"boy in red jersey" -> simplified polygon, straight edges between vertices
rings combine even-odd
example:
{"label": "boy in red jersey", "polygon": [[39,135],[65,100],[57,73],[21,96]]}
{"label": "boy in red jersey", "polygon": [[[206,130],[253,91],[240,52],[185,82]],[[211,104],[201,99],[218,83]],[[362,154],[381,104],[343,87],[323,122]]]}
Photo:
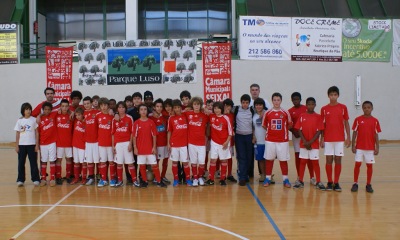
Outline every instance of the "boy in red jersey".
{"label": "boy in red jersey", "polygon": [[92,103],[92,99],[88,96],[83,99],[83,104],[85,109],[84,114],[84,119],[86,128],[85,131],[85,161],[88,167],[88,176],[87,180],[86,185],[92,185],[94,182],[94,170],[95,164],[99,164],[99,160],[98,135],[98,129],[97,116],[100,112],[98,110],[93,108]]}
{"label": "boy in red jersey", "polygon": [[[234,154],[234,144],[235,146],[234,136],[232,136],[230,143],[230,147],[231,157],[227,160],[228,164],[227,169],[228,167],[227,176],[227,180],[234,183],[237,183],[237,181],[232,174],[232,170],[233,164],[232,158]],[[232,109],[234,106],[234,104],[232,100],[228,98],[223,101],[224,109],[224,115],[225,115],[229,118],[231,126],[235,125],[234,124],[234,120],[235,116],[233,112],[232,114]]]}
{"label": "boy in red jersey", "polygon": [[264,187],[268,187],[271,183],[271,177],[275,158],[279,159],[282,173],[284,187],[290,188],[291,186],[290,182],[288,178],[288,165],[287,161],[290,161],[289,146],[288,140],[289,142],[288,132],[292,125],[292,121],[289,112],[281,108],[282,96],[280,93],[273,93],[272,98],[273,108],[268,110],[265,114],[263,118],[262,127],[267,130],[264,158],[266,159],[266,178],[263,183]]}
{"label": "boy in red jersey", "polygon": [[81,92],[76,90],[74,91],[72,91],[70,95],[71,103],[69,107],[69,109],[71,112],[75,112],[76,108],[81,107],[83,108],[83,105],[80,105],[80,103],[83,97]]}
{"label": "boy in red jersey", "polygon": [[233,130],[229,118],[225,115],[223,115],[223,111],[224,107],[222,102],[215,102],[213,105],[214,114],[210,114],[210,131],[211,139],[210,160],[211,158],[210,167],[210,171],[209,178],[206,183],[208,185],[214,185],[214,176],[216,168],[216,162],[219,157],[221,163],[221,167],[220,186],[226,186],[226,181],[225,181],[227,169],[227,160],[231,157],[230,146],[230,142],[233,134]]}
{"label": "boy in red jersey", "polygon": [[[337,100],[339,96],[339,89],[335,86],[331,86],[327,92],[330,103],[321,108],[321,115],[323,119],[325,128],[323,133],[321,135],[321,140],[320,144],[323,149],[324,147],[324,154],[326,157],[326,170],[328,181],[326,189],[329,191],[333,190],[339,192],[342,190],[339,184],[339,179],[342,167],[341,164],[341,160],[344,153],[344,147],[350,147],[350,129],[348,121],[349,119],[347,108],[344,104],[339,103]],[[332,180],[333,160],[335,163],[334,179]],[[345,131],[346,133],[346,139],[345,136]]]}
{"label": "boy in red jersey", "polygon": [[371,101],[366,101],[362,103],[362,107],[364,114],[360,116],[355,119],[352,127],[353,131],[352,142],[352,150],[355,154],[354,183],[351,189],[352,192],[358,192],[358,178],[363,158],[366,163],[367,167],[367,180],[366,191],[373,194],[373,189],[371,185],[371,182],[373,170],[373,165],[375,162],[374,155],[378,155],[379,151],[379,138],[378,133],[381,132],[381,128],[378,119],[377,119],[371,115],[373,109],[373,105]]}
{"label": "boy in red jersey", "polygon": [[205,172],[206,138],[206,131],[209,120],[208,116],[202,112],[203,100],[199,97],[193,97],[189,103],[188,108],[192,109],[185,112],[186,117],[188,122],[188,146],[189,158],[192,169],[193,181],[193,186],[195,187],[199,185],[204,186],[204,181],[203,177]]}
{"label": "boy in red jersey", "polygon": [[142,104],[138,107],[139,109],[140,119],[134,122],[133,129],[133,140],[134,152],[137,156],[138,166],[139,166],[142,179],[143,180],[140,185],[141,188],[147,188],[148,184],[147,180],[146,165],[147,164],[151,165],[152,171],[155,176],[156,181],[158,187],[167,187],[161,179],[156,157],[157,148],[156,143],[157,133],[156,124],[152,120],[147,117],[148,113],[148,106]]}
{"label": "boy in red jersey", "polygon": [[98,140],[100,161],[99,170],[101,177],[100,181],[98,183],[97,187],[102,187],[108,185],[107,178],[108,166],[107,162],[109,163],[110,171],[110,186],[115,186],[116,180],[116,166],[114,162],[114,159],[112,145],[112,139],[111,128],[113,116],[109,114],[109,100],[106,98],[99,98],[99,104],[101,112],[97,115],[98,131]]}
{"label": "boy in red jersey", "polygon": [[188,163],[188,154],[187,149],[188,139],[188,129],[186,117],[182,113],[182,107],[180,99],[174,99],[172,103],[174,115],[170,116],[168,123],[168,132],[167,136],[168,140],[168,149],[170,152],[170,159],[172,162],[172,171],[174,176],[174,180],[173,185],[175,187],[179,184],[178,169],[178,163],[182,162],[187,185],[192,187],[192,182],[190,179],[190,169]]}
{"label": "boy in red jersey", "polygon": [[316,102],[314,98],[310,97],[311,98],[307,98],[306,103],[307,112],[301,114],[298,118],[296,122],[295,128],[301,139],[299,145],[300,143],[300,150],[299,154],[300,162],[298,180],[293,187],[295,189],[304,187],[304,181],[303,181],[306,164],[307,166],[310,161],[315,171],[316,179],[316,188],[322,190],[322,191],[326,190],[320,179],[319,154],[319,137],[324,127],[321,116],[314,112]]}
{"label": "boy in red jersey", "polygon": [[118,181],[115,185],[115,187],[123,186],[123,165],[126,164],[128,165],[128,169],[131,175],[134,186],[138,187],[140,185],[137,183],[136,170],[134,164],[134,160],[132,150],[132,141],[133,121],[132,117],[126,114],[127,107],[124,102],[121,101],[117,103],[117,109],[119,117],[119,120],[113,119],[112,126],[112,141],[113,149],[115,156],[115,161],[117,164],[117,173]]}
{"label": "boy in red jersey", "polygon": [[150,117],[151,121],[152,119],[156,125],[157,133],[156,145],[157,149],[157,161],[161,161],[162,159],[162,167],[161,178],[163,182],[167,184],[171,182],[165,177],[168,166],[168,160],[167,137],[167,122],[168,120],[164,118],[163,113],[164,108],[163,107],[163,100],[161,99],[157,99],[154,103],[154,108],[155,112],[154,112],[153,116]]}
{"label": "boy in red jersey", "polygon": [[180,93],[180,98],[182,102],[182,111],[184,112],[186,108],[189,104],[191,97],[191,95],[189,91],[185,90]]}
{"label": "boy in red jersey", "polygon": [[40,120],[39,127],[39,137],[41,161],[41,179],[40,186],[44,186],[47,184],[46,179],[47,162],[50,162],[50,186],[55,186],[56,182],[55,181],[56,165],[55,167],[56,155],[57,128],[55,122],[55,118],[58,112],[52,112],[52,104],[48,102],[44,102],[42,106],[43,115],[39,115]]}
{"label": "boy in red jersey", "polygon": [[73,129],[73,134],[72,143],[73,149],[74,171],[74,178],[70,184],[75,184],[79,182],[79,176],[81,173],[82,179],[82,184],[86,184],[87,170],[87,165],[85,161],[85,129],[84,112],[83,108],[79,107],[75,109],[75,119]]}
{"label": "boy in red jersey", "polygon": [[[307,111],[307,107],[301,104],[301,94],[298,92],[293,92],[291,96],[292,104],[293,102],[293,107],[288,110],[291,116],[293,122],[293,126],[295,126],[302,113],[308,112]],[[300,150],[300,136],[297,129],[293,128],[289,130],[292,132],[292,140],[293,146],[295,153],[295,164],[298,178],[297,179],[295,184],[297,184],[299,179],[300,160],[299,156]],[[313,166],[311,161],[308,161],[307,164],[309,171],[311,184],[316,185],[316,182],[314,176],[314,172],[312,166]]]}
{"label": "boy in red jersey", "polygon": [[56,184],[62,185],[62,180],[61,176],[62,170],[62,160],[65,156],[66,162],[66,177],[67,181],[70,181],[71,174],[73,170],[72,159],[72,141],[73,123],[70,119],[69,111],[70,105],[69,107],[69,102],[66,98],[61,101],[61,108],[60,106],[61,113],[57,115],[56,119],[57,131],[57,149],[56,172]]}

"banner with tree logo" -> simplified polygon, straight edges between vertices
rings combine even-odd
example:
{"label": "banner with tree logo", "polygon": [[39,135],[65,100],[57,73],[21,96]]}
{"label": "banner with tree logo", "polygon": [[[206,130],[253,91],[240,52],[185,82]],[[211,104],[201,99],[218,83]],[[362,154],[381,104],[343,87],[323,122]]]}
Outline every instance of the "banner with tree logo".
{"label": "banner with tree logo", "polygon": [[389,62],[391,57],[393,33],[392,28],[392,20],[364,19],[344,19],[342,27],[343,40],[342,47],[343,61],[358,61],[381,62]]}
{"label": "banner with tree logo", "polygon": [[202,55],[203,63],[204,99],[212,99],[215,101],[222,101],[227,98],[232,98],[231,73],[231,43],[203,43],[202,46],[203,57]]}
{"label": "banner with tree logo", "polygon": [[400,19],[394,19],[393,22],[393,66],[400,66]]}
{"label": "banner with tree logo", "polygon": [[[129,40],[107,41],[100,41],[78,42],[77,47],[79,55],[79,85],[99,85],[116,84],[115,79],[110,83],[111,77],[108,76],[110,70],[112,76],[126,74],[123,76],[132,75],[132,80],[125,79],[125,83],[121,80],[121,84],[157,83],[193,83],[197,82],[196,73],[196,55],[197,39],[157,39],[155,40]],[[152,75],[159,66],[161,77],[159,80],[152,79],[150,82],[140,82],[134,81],[134,75],[138,78],[138,71],[144,74],[149,71]],[[160,52],[156,57],[154,52],[154,48],[158,48]],[[108,54],[113,52],[114,58],[110,61]],[[120,58],[116,58],[115,53],[121,53]],[[133,49],[135,48],[140,48],[136,53]],[[132,73],[128,73],[126,69],[131,69]],[[113,72],[117,68],[117,73]],[[152,67],[157,65],[157,68]]]}
{"label": "banner with tree logo", "polygon": [[50,47],[46,46],[46,61],[47,83],[47,87],[55,88],[55,94],[54,99],[57,100],[65,99],[69,99],[72,89],[72,73],[73,51],[73,47],[62,48],[54,47]]}

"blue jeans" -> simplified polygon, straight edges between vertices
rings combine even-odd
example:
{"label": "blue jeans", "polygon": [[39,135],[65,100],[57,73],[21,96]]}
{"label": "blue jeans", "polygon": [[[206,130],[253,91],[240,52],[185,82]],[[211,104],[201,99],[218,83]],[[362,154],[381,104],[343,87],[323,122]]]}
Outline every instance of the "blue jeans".
{"label": "blue jeans", "polygon": [[18,173],[17,182],[25,182],[25,168],[26,158],[28,155],[30,165],[31,175],[31,179],[33,182],[36,181],[40,181],[38,166],[37,159],[37,152],[35,152],[35,145],[19,145],[18,160]]}
{"label": "blue jeans", "polygon": [[253,157],[252,159],[254,149],[252,141],[252,134],[247,135],[243,135],[237,134],[235,136],[236,155],[238,162],[238,175],[239,181],[242,180],[248,180],[249,176],[248,175],[250,165],[251,167],[251,162],[253,162]]}

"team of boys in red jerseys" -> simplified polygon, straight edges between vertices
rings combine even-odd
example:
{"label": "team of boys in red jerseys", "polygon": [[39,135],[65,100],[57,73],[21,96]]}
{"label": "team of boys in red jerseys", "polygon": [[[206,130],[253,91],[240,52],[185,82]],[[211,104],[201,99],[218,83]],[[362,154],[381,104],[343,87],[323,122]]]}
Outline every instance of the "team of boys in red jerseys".
{"label": "team of boys in red jerseys", "polygon": [[[35,185],[44,186],[48,184],[53,186],[62,184],[62,159],[66,158],[65,175],[68,183],[73,184],[93,185],[98,173],[98,187],[109,186],[118,187],[124,185],[123,176],[124,165],[130,181],[136,187],[147,188],[150,171],[154,177],[153,183],[160,187],[166,187],[170,182],[166,177],[169,159],[172,163],[173,183],[174,188],[183,182],[190,186],[214,185],[215,175],[220,172],[220,185],[227,185],[226,180],[237,182],[232,175],[232,164],[234,129],[237,123],[242,125],[241,130],[246,129],[243,119],[236,119],[244,116],[249,102],[248,98],[241,98],[243,108],[232,114],[232,101],[216,102],[209,108],[203,108],[203,100],[198,97],[191,98],[189,91],[182,92],[179,99],[164,101],[158,98],[155,102],[150,91],[145,92],[145,104],[141,104],[141,95],[134,94],[117,103],[114,99],[85,97],[81,106],[82,93],[74,90],[71,95],[71,103],[67,100],[53,101],[54,89],[45,88],[46,100],[33,110],[30,104],[24,103],[21,108],[22,117],[18,120],[15,128],[17,132],[18,174],[17,185],[23,186],[25,179],[25,160],[27,155],[33,163],[32,151],[37,151],[39,147],[41,156],[40,181],[31,173]],[[362,161],[367,163],[367,179],[366,192],[373,192],[371,184],[374,158],[379,152],[379,141],[378,134],[381,130],[378,120],[371,115],[373,104],[366,100],[361,107],[365,113],[354,120],[352,141],[350,137],[349,115],[346,106],[338,102],[339,89],[334,86],[328,89],[329,103],[321,108],[321,114],[315,114],[316,100],[311,97],[306,99],[306,105],[301,105],[301,94],[296,92],[291,95],[293,106],[289,111],[281,108],[282,97],[281,93],[274,93],[271,98],[273,107],[263,111],[265,105],[264,101],[254,101],[254,108],[257,109],[259,121],[251,119],[251,124],[259,123],[265,130],[265,145],[256,144],[258,152],[262,148],[263,156],[257,155],[257,160],[262,159],[263,187],[271,186],[274,159],[279,160],[284,186],[290,188],[291,184],[288,178],[289,142],[289,131],[291,131],[296,160],[295,164],[298,178],[292,188],[298,189],[304,187],[304,176],[306,165],[309,169],[311,183],[321,190],[342,191],[339,181],[341,170],[341,160],[344,153],[344,147],[351,147],[355,154],[354,181],[351,191],[358,191],[358,178]],[[328,182],[326,186],[321,182],[319,162],[319,147],[323,147],[326,158],[325,168]],[[24,135],[28,126],[22,126],[22,122],[26,122],[33,117],[36,117],[38,138],[34,133]],[[207,171],[208,155],[210,156],[209,172]],[[161,172],[158,164],[159,160],[163,162]],[[46,174],[48,161],[50,166],[50,173]],[[247,179],[243,179],[239,183],[242,187]],[[33,148],[24,148],[26,144],[30,146],[34,143]],[[253,140],[255,139],[254,130],[257,126],[253,126]]]}

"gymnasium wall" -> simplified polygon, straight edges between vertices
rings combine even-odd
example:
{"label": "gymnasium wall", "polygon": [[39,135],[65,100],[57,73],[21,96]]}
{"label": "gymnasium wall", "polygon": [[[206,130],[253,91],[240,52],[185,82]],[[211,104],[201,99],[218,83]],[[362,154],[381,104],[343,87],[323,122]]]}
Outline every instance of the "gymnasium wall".
{"label": "gymnasium wall", "polygon": [[[270,101],[270,97],[273,92],[280,92],[283,96],[283,108],[291,108],[290,94],[294,91],[299,91],[303,97],[303,104],[308,96],[313,96],[317,101],[317,109],[319,113],[320,107],[328,103],[326,89],[334,84],[341,89],[339,101],[347,105],[349,110],[351,126],[355,117],[363,113],[361,108],[357,109],[354,105],[355,76],[360,75],[362,79],[362,101],[369,100],[373,102],[375,108],[373,113],[380,121],[382,128],[381,139],[394,140],[400,140],[400,128],[398,123],[400,116],[399,92],[400,88],[400,68],[392,67],[391,63],[367,63],[355,62],[335,63],[313,62],[269,61],[247,61],[233,60],[232,65],[232,81],[233,101],[238,105],[241,94],[249,93],[249,84],[258,83],[261,87],[261,97],[266,98]],[[35,63],[30,64],[8,65],[0,65],[1,92],[0,97],[0,117],[1,127],[0,142],[15,142],[15,133],[13,129],[16,121],[20,116],[20,107],[22,103],[28,101],[34,106],[45,99],[43,91],[46,86],[46,80],[45,63]],[[136,85],[104,86],[78,86],[78,71],[73,74],[73,89],[81,91],[84,96],[98,95],[119,100],[123,100],[125,96],[137,91],[142,93],[147,90],[152,91],[155,98],[179,98],[179,93],[183,90],[189,90],[193,95],[203,96],[202,73],[202,62],[197,61],[199,81],[195,84]],[[74,70],[78,69],[78,63],[73,63]]]}

